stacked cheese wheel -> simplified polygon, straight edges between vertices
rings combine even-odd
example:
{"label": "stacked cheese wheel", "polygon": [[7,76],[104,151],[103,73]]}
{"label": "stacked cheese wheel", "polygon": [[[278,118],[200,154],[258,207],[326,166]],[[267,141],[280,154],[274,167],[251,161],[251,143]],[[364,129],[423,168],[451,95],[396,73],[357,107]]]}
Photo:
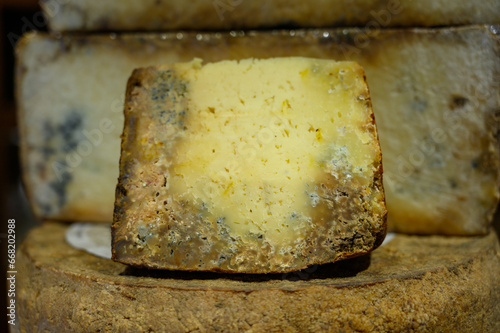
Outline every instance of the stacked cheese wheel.
{"label": "stacked cheese wheel", "polygon": [[[115,211],[113,230],[113,258],[134,268],[69,248],[62,239],[66,226],[51,222],[31,232],[20,251],[19,311],[18,330],[67,330],[247,331],[428,330],[498,331],[498,240],[489,228],[499,197],[498,109],[500,76],[499,3],[490,0],[472,10],[465,1],[417,6],[411,2],[301,3],[284,5],[280,2],[195,2],[190,6],[177,2],[61,2],[42,1],[52,28],[63,34],[27,34],[17,47],[17,84],[23,177],[34,212],[41,220],[111,222]],[[379,246],[385,234],[385,209],[380,151],[387,208],[387,227],[394,232],[437,236],[397,236],[392,242],[368,255],[335,263],[331,262],[364,254]],[[183,271],[229,271],[236,275]],[[43,305],[38,298],[45,289]],[[451,24],[464,26],[431,28]],[[154,302],[154,311],[144,311]],[[162,310],[175,315],[158,315]],[[120,139],[124,127],[121,157]]]}
{"label": "stacked cheese wheel", "polygon": [[283,274],[232,274],[164,271],[136,269],[74,249],[63,240],[67,226],[58,223],[49,222],[31,232],[18,253],[19,270],[18,279],[18,331],[63,331],[80,332],[99,331],[242,332],[274,331],[279,332],[397,331],[448,332],[497,332],[499,328],[500,265],[498,240],[494,234],[481,237],[468,237],[410,236],[399,234],[390,242],[367,256],[331,264],[312,267],[306,270]]}

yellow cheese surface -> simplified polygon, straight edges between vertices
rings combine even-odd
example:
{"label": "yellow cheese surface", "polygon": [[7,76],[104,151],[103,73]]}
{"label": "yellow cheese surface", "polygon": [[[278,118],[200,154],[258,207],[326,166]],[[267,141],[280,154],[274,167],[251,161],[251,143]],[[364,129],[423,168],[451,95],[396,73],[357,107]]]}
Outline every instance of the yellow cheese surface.
{"label": "yellow cheese surface", "polygon": [[356,179],[359,184],[368,185],[374,174],[373,163],[379,152],[373,149],[373,133],[367,132],[364,126],[370,119],[364,101],[368,99],[362,70],[356,63],[300,58],[284,58],[262,61],[251,59],[239,61],[224,61],[203,66],[197,61],[192,62],[181,76],[188,83],[188,106],[184,120],[184,134],[176,145],[171,160],[168,189],[173,198],[201,207],[204,216],[221,221],[228,227],[231,236],[245,238],[265,234],[265,239],[272,245],[286,245],[303,241],[308,229],[313,228],[314,209],[319,209],[320,195],[318,188],[328,174],[342,182]]}

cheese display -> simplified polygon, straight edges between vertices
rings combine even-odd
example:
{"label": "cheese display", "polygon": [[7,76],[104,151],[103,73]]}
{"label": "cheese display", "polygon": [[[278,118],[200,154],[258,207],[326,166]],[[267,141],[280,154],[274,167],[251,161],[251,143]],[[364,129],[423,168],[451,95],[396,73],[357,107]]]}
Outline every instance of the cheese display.
{"label": "cheese display", "polygon": [[316,266],[298,272],[266,275],[163,271],[136,269],[71,248],[63,239],[68,225],[49,222],[32,230],[17,252],[16,305],[17,312],[15,332],[44,330],[58,332],[119,331],[152,332],[169,330],[173,332],[236,332],[243,331],[296,332],[353,331],[376,332],[394,331],[449,332],[500,332],[500,274],[500,251],[498,241],[494,233],[484,237],[398,236],[369,255],[332,264]]}
{"label": "cheese display", "polygon": [[123,31],[193,29],[236,29],[285,27],[289,28],[306,27],[364,26],[372,29],[384,28],[392,26],[401,27],[458,25],[469,24],[500,23],[500,3],[495,0],[484,0],[479,3],[463,0],[384,0],[380,1],[366,0],[286,0],[193,0],[186,2],[171,0],[143,0],[139,2],[132,0],[110,0],[106,1],[92,0],[42,0],[41,5],[50,28],[56,31]]}
{"label": "cheese display", "polygon": [[498,112],[500,108],[499,83],[500,72],[498,26],[475,26],[456,28],[392,30],[343,29],[198,33],[179,32],[162,34],[123,34],[57,37],[44,34],[28,34],[17,47],[17,97],[24,182],[35,212],[41,218],[111,222],[120,150],[120,134],[123,127],[123,105],[126,82],[134,68],[169,63],[190,61],[197,56],[211,62],[228,59],[261,58],[295,56],[356,61],[365,69],[382,149],[389,228],[401,232],[455,234],[487,234],[499,196]]}
{"label": "cheese display", "polygon": [[125,101],[125,118],[113,228],[113,259],[123,263],[147,268],[255,273],[287,272],[361,255],[377,247],[385,237],[386,212],[382,182],[381,154],[368,90],[362,69],[357,63],[308,58],[288,57],[259,60],[222,61],[203,65],[201,59],[180,63],[135,70],[129,80]]}

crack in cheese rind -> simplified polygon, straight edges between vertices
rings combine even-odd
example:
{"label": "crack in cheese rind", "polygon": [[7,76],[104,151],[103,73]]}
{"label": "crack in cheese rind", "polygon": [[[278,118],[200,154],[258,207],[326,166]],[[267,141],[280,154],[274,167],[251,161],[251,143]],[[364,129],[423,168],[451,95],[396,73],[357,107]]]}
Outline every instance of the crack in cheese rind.
{"label": "crack in cheese rind", "polygon": [[385,206],[381,178],[380,150],[363,71],[356,63],[300,58],[279,58],[266,60],[225,61],[201,66],[201,61],[137,70],[129,81],[125,112],[126,122],[123,136],[121,164],[115,212],[113,242],[114,259],[125,263],[156,268],[268,273],[288,271],[362,254],[377,246],[385,231]]}

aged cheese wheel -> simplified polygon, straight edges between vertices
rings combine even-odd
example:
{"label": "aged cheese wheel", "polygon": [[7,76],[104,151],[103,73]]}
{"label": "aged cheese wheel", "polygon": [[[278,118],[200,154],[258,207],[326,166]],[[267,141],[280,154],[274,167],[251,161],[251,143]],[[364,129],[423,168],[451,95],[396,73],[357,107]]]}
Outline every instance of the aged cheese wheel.
{"label": "aged cheese wheel", "polygon": [[128,81],[125,106],[125,119],[113,230],[113,258],[123,263],[152,268],[250,273],[287,272],[361,255],[377,247],[386,235],[386,212],[382,179],[381,152],[364,71],[357,63],[299,57],[267,58],[202,64],[202,60],[136,69]]}
{"label": "aged cheese wheel", "polygon": [[384,184],[387,202],[389,228],[400,232],[466,235],[487,233],[498,201],[500,176],[498,138],[500,99],[498,92],[500,69],[498,26],[474,26],[461,28],[384,30],[341,29],[243,32],[142,34],[66,36],[62,38],[44,34],[28,34],[18,46],[17,90],[23,178],[36,215],[45,219],[99,221],[111,222],[120,150],[120,135],[123,128],[123,105],[126,82],[134,68],[176,62],[190,61],[197,56],[208,62],[233,59],[300,56],[358,62],[365,69],[382,149],[384,168]]}
{"label": "aged cheese wheel", "polygon": [[31,231],[17,253],[17,324],[14,329],[21,332],[45,331],[74,332],[150,331],[189,332],[329,332],[347,331],[494,332],[500,331],[500,249],[495,233],[482,237],[396,236],[392,241],[366,256],[332,264],[317,266],[293,273],[260,275],[228,274],[193,272],[156,271],[136,269],[74,249],[63,240],[67,225],[49,222]]}
{"label": "aged cheese wheel", "polygon": [[173,0],[143,0],[139,3],[133,0],[110,0],[106,1],[92,0],[83,1],[75,0],[42,0],[41,4],[51,29],[59,31],[113,31],[124,30],[135,31],[140,30],[217,29],[292,27],[368,26],[370,29],[391,26],[434,26],[494,23],[500,22],[500,2],[493,0],[484,0],[478,3],[465,0],[381,0],[377,1],[369,0],[258,0],[247,1],[243,0],[192,0],[188,2]]}

